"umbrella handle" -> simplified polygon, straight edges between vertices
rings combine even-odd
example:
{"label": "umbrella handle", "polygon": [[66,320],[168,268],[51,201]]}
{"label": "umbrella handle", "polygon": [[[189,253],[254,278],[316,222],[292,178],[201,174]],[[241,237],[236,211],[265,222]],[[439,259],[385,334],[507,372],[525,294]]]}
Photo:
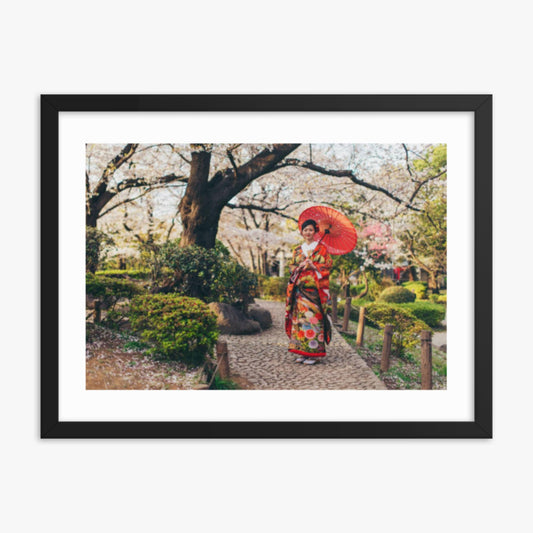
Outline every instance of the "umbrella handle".
{"label": "umbrella handle", "polygon": [[324,234],[320,239],[318,242],[318,244],[320,244],[325,236],[329,234],[330,234],[330,232],[329,228],[324,230]]}

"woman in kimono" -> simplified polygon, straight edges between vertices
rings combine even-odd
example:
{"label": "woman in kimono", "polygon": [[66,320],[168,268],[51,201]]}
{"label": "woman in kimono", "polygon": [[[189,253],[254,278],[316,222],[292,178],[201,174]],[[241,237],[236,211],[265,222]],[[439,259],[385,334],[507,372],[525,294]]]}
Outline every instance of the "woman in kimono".
{"label": "woman in kimono", "polygon": [[317,224],[314,220],[306,220],[301,227],[301,233],[304,239],[304,243],[293,250],[293,255],[289,265],[291,277],[287,289],[285,324],[286,332],[290,339],[288,351],[298,355],[296,362],[307,364],[314,364],[326,355],[325,345],[331,341],[331,324],[328,317],[331,303],[329,289],[329,275],[332,264],[332,260],[325,245],[314,240],[315,233],[319,230]]}

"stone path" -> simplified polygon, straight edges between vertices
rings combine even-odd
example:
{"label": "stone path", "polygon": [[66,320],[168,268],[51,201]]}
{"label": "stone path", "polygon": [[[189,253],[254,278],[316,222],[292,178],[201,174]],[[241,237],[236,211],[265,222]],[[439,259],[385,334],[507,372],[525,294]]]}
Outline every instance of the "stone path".
{"label": "stone path", "polygon": [[252,383],[256,389],[269,390],[344,390],[348,389],[371,390],[386,390],[385,386],[338,332],[334,330],[331,343],[326,348],[327,355],[320,364],[310,365],[297,364],[294,361],[297,356],[287,351],[288,339],[284,330],[284,303],[257,299],[257,304],[270,311],[273,319],[273,326],[267,330],[255,335],[224,335],[219,338],[227,342],[231,370]]}

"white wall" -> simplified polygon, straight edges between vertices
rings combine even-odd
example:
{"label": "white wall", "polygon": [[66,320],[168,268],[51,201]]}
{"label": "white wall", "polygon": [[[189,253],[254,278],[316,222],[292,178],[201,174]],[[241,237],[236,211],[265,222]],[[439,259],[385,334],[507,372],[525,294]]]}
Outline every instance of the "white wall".
{"label": "white wall", "polygon": [[[1,521],[4,531],[83,532],[180,530],[185,531],[434,531],[525,531],[529,522],[531,465],[530,388],[532,349],[527,339],[531,320],[522,301],[532,297],[527,255],[530,245],[529,203],[531,195],[531,31],[524,1],[377,2],[225,2],[68,2],[52,1],[10,3],[3,6],[1,131],[2,193],[2,356],[0,361],[2,420],[1,486],[3,491]],[[39,441],[38,291],[39,93],[493,93],[495,108],[495,364],[495,437],[492,441],[192,442],[166,441]]]}

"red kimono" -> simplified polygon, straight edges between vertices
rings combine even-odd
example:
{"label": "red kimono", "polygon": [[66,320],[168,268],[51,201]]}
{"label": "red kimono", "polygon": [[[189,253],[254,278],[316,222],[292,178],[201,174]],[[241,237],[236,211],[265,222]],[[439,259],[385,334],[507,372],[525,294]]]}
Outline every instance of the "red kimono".
{"label": "red kimono", "polygon": [[324,244],[318,244],[310,253],[309,257],[318,271],[311,269],[305,269],[298,274],[294,273],[299,264],[307,258],[301,245],[295,248],[289,265],[291,276],[287,289],[285,324],[286,332],[290,339],[288,351],[308,357],[322,357],[326,355],[325,346],[331,341],[331,324],[328,317],[330,310],[331,302],[329,290],[329,274],[332,264],[332,260]]}

